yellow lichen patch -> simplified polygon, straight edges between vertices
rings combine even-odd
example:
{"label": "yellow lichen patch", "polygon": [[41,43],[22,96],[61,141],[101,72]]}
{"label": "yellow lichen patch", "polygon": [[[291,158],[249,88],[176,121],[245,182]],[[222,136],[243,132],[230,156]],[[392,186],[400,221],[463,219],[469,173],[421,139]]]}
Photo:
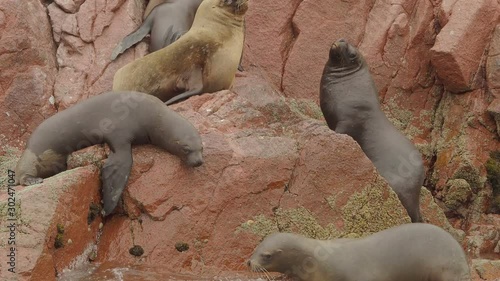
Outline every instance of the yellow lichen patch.
{"label": "yellow lichen patch", "polygon": [[402,206],[397,196],[392,190],[388,190],[380,176],[379,176],[374,184],[370,184],[361,191],[352,195],[342,209],[342,215],[344,222],[344,229],[345,235],[354,236],[352,235],[364,236],[398,225],[411,222],[406,211]]}
{"label": "yellow lichen patch", "polygon": [[310,238],[319,239],[331,239],[335,238],[340,237],[340,234],[331,223],[324,227],[319,224],[313,213],[304,207],[300,206],[301,207],[290,209],[278,209],[276,212],[276,218],[278,226],[281,232],[291,232],[298,233]]}
{"label": "yellow lichen patch", "polygon": [[278,232],[278,230],[275,219],[270,219],[263,215],[258,215],[249,220],[243,223],[237,228],[236,233],[243,231],[249,232],[257,235],[263,237],[275,232]]}
{"label": "yellow lichen patch", "polygon": [[329,224],[325,227],[321,226],[311,212],[304,207],[301,206],[297,208],[287,209],[277,209],[273,218],[267,218],[266,216],[262,215],[255,216],[253,219],[241,224],[237,231],[247,231],[263,237],[275,232],[288,232],[301,234],[307,237],[318,239],[331,239],[341,237],[341,233],[335,229],[333,225]]}
{"label": "yellow lichen patch", "polygon": [[303,119],[307,119],[311,118],[323,121],[325,121],[323,114],[320,108],[314,101],[310,100],[300,100],[290,99],[289,103],[290,109],[292,112],[299,116]]}

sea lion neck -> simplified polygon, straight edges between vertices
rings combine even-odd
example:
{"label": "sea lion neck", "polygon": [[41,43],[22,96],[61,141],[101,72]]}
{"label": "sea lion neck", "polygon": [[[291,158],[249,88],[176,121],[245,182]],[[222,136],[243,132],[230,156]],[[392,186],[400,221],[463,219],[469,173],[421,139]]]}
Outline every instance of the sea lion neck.
{"label": "sea lion neck", "polygon": [[356,65],[352,65],[344,67],[333,66],[329,60],[325,67],[323,73],[323,80],[328,84],[334,84],[353,79],[360,76],[366,75],[367,69],[366,64],[363,62]]}

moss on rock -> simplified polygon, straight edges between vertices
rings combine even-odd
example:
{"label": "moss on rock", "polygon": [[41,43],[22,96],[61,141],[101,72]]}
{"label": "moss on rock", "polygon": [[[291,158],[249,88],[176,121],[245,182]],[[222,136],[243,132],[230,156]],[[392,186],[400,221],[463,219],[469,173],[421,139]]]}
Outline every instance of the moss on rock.
{"label": "moss on rock", "polygon": [[443,201],[447,208],[451,210],[456,210],[462,206],[467,202],[468,202],[472,195],[472,191],[469,183],[464,179],[452,179],[447,182],[446,187],[446,193]]}
{"label": "moss on rock", "polygon": [[410,219],[406,211],[402,206],[400,201],[396,194],[391,190],[387,191],[389,193],[386,199],[384,195],[386,187],[380,176],[375,184],[368,185],[362,191],[352,195],[342,209],[342,215],[344,222],[344,236],[354,237],[355,236],[359,237],[369,235],[388,228],[410,222]]}

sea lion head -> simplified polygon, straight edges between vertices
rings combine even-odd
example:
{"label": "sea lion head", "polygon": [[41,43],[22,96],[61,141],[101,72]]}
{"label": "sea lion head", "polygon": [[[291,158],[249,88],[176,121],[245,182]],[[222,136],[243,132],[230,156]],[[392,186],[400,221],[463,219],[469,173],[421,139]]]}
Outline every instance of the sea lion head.
{"label": "sea lion head", "polygon": [[193,167],[197,167],[203,164],[203,159],[202,155],[203,147],[201,140],[198,134],[185,134],[182,138],[175,141],[175,146],[174,150],[176,155],[182,159],[187,165]]}
{"label": "sea lion head", "polygon": [[219,1],[219,7],[221,7],[225,10],[233,14],[240,15],[244,15],[248,9],[248,0],[216,0]]}
{"label": "sea lion head", "polygon": [[365,61],[363,57],[359,51],[353,46],[343,39],[339,39],[334,43],[332,45],[329,52],[329,60],[327,64],[331,71],[352,73],[353,71],[357,71],[365,65]]}
{"label": "sea lion head", "polygon": [[247,262],[247,264],[251,271],[260,272],[279,272],[289,274],[293,271],[294,266],[302,264],[302,263],[307,257],[301,246],[302,240],[300,240],[305,238],[289,233],[275,233],[265,238],[257,247],[251,257]]}

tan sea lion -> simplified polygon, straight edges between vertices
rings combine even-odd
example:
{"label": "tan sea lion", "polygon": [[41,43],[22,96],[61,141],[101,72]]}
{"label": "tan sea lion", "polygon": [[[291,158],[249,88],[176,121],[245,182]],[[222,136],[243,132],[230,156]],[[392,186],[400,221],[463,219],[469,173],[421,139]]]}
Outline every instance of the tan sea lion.
{"label": "tan sea lion", "polygon": [[115,60],[117,56],[125,51],[132,46],[138,43],[151,32],[149,51],[153,52],[169,45],[177,40],[191,28],[196,12],[202,0],[169,0],[158,3],[151,1],[147,7],[155,5],[151,12],[138,29],[124,38],[114,49],[111,56],[111,60]]}
{"label": "tan sea lion", "polygon": [[131,90],[149,93],[170,104],[194,95],[214,92],[227,89],[231,86],[239,63],[243,48],[243,23],[244,15],[248,8],[247,0],[204,0],[199,6],[191,29],[171,45],[149,54],[126,65],[118,70],[115,74],[113,82],[113,90],[117,91],[124,90]]}
{"label": "tan sea lion", "polygon": [[202,144],[201,139],[197,131],[191,123],[177,113],[166,106],[157,98],[147,94],[135,92],[108,92],[90,98],[56,114],[45,120],[34,130],[27,143],[26,148],[17,164],[15,171],[16,182],[26,186],[41,183],[43,179],[54,175],[66,169],[66,162],[68,155],[74,151],[96,144],[107,143],[112,151],[101,171],[103,186],[104,215],[110,214],[116,206],[127,183],[132,165],[132,159],[131,144],[152,144],[180,157],[188,165],[194,167],[199,166],[203,163],[202,156]]}
{"label": "tan sea lion", "polygon": [[364,152],[398,196],[413,222],[422,222],[419,204],[420,192],[424,179],[425,173],[421,155],[413,143],[404,136],[388,119],[380,108],[377,89],[373,81],[368,67],[361,53],[354,47],[341,38],[331,46],[328,59],[323,72],[320,88],[320,106],[329,128],[337,133],[350,135],[360,146]]}
{"label": "tan sea lion", "polygon": [[418,223],[412,223],[393,227],[363,238],[353,239],[319,240],[307,238],[300,235],[288,233],[276,233],[267,237],[257,246],[248,263],[251,270],[261,272],[278,272],[286,274],[294,280],[309,281],[448,281],[470,281],[470,274],[466,256],[460,245],[449,233],[434,225]]}

